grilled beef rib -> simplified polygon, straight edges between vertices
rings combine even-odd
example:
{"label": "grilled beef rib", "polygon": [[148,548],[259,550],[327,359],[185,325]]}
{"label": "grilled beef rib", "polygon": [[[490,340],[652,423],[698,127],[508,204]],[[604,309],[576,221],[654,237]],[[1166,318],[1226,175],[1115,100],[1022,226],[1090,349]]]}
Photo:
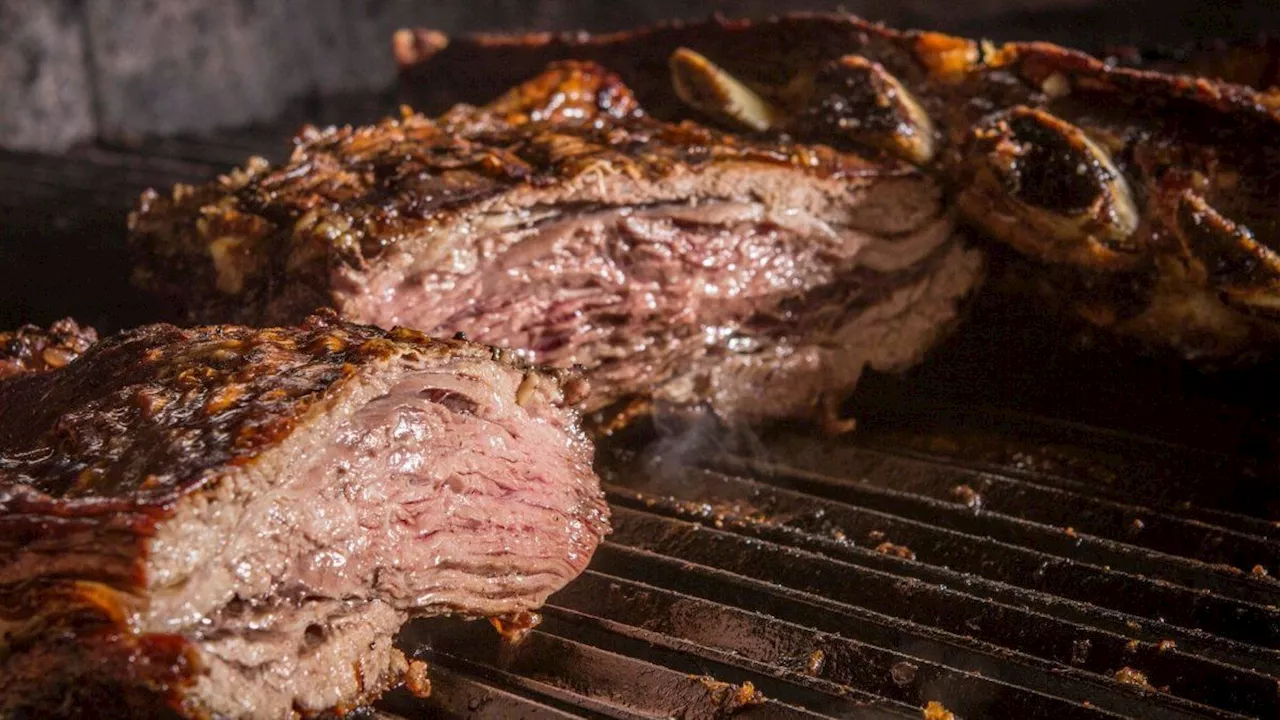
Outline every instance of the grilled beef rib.
{"label": "grilled beef rib", "polygon": [[[578,33],[447,37],[426,29],[398,32],[395,45],[409,98],[418,103],[463,102],[510,82],[515,70],[567,58],[598,61],[619,73],[651,113],[668,120],[695,118],[727,127],[902,158],[945,179],[966,222],[1034,261],[1017,265],[1019,280],[1094,325],[1194,359],[1220,363],[1280,351],[1280,102],[1276,93],[1229,82],[1122,67],[1049,43],[1017,42],[998,45],[930,32],[894,30],[843,14],[813,13],[755,21],[721,19],[660,25],[605,35]],[[1218,69],[1192,60],[1181,69],[1202,70],[1264,86],[1273,70],[1274,49],[1263,45],[1238,51]]]}
{"label": "grilled beef rib", "polygon": [[589,411],[635,395],[686,405],[706,402],[722,413],[747,420],[807,413],[818,397],[850,390],[865,365],[891,371],[911,366],[955,319],[957,302],[979,280],[980,258],[957,242],[939,187],[925,175],[898,161],[872,162],[825,147],[778,142],[752,143],[690,123],[670,124],[650,119],[611,72],[589,63],[562,63],[481,108],[460,105],[436,120],[410,114],[369,127],[306,131],[289,163],[275,168],[258,161],[210,185],[145,195],[131,221],[133,243],[141,252],[140,283],[181,301],[196,318],[287,322],[321,304],[355,321],[413,326],[436,336],[464,332],[475,340],[521,350],[530,360],[559,367],[584,366],[593,387]]}
{"label": "grilled beef rib", "polygon": [[163,706],[187,716],[280,718],[353,708],[401,679],[407,666],[391,640],[407,617],[444,614],[519,620],[583,569],[607,527],[607,510],[592,466],[592,449],[568,406],[585,392],[572,372],[535,370],[495,349],[459,340],[440,341],[400,328],[389,332],[318,316],[292,328],[148,326],[105,339],[59,370],[18,374],[0,384],[0,714],[91,712],[96,716],[153,715]]}

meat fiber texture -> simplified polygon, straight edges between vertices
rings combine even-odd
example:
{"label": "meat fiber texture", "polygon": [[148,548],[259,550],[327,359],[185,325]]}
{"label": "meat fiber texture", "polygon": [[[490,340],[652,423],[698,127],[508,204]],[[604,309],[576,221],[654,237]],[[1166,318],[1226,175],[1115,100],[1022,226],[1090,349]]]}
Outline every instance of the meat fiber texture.
{"label": "meat fiber texture", "polygon": [[569,406],[586,392],[573,373],[534,369],[489,346],[343,323],[328,313],[291,328],[149,326],[107,338],[61,368],[13,375],[0,384],[0,714],[150,716],[167,707],[186,717],[285,718],[353,708],[400,681],[408,667],[392,638],[409,617],[441,614],[518,621],[583,570],[607,528],[608,514],[592,464],[592,449]]}
{"label": "meat fiber texture", "polygon": [[279,167],[256,160],[212,184],[144,195],[131,219],[132,243],[140,256],[137,281],[183,306],[193,319],[288,323],[319,305],[362,323],[411,326],[437,336],[462,332],[475,340],[518,350],[528,360],[557,367],[582,366],[592,383],[588,411],[636,396],[683,405],[707,404],[723,415],[750,421],[808,414],[818,399],[850,391],[865,366],[893,372],[914,365],[957,317],[957,303],[979,281],[981,260],[953,234],[953,218],[936,183],[908,165],[779,141],[750,142],[688,122],[673,124],[650,119],[613,73],[590,63],[562,62],[482,108],[458,106],[436,120],[409,113],[370,127],[305,130],[290,161]]}

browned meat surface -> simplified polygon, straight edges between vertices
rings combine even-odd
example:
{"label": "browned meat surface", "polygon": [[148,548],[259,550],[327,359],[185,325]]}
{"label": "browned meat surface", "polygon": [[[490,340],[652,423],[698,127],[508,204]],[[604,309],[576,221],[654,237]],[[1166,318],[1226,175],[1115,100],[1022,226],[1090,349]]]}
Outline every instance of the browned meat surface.
{"label": "browned meat surface", "polygon": [[[591,59],[617,71],[652,113],[669,120],[692,116],[735,130],[769,133],[897,157],[935,172],[949,184],[967,223],[1033,259],[1039,278],[1019,278],[1091,323],[1192,357],[1217,360],[1247,357],[1280,345],[1280,116],[1273,94],[1226,82],[1117,67],[1078,52],[1043,43],[993,45],[934,33],[894,31],[844,15],[813,13],[757,22],[717,20],[660,26],[602,36],[584,34],[446,37],[423,30],[400,32],[395,43],[410,99],[424,105],[468,99],[509,82],[517,69],[564,58]],[[1266,85],[1268,48],[1238,52],[1220,74]]]}
{"label": "browned meat surface", "polygon": [[979,257],[959,245],[937,184],[914,169],[894,160],[873,162],[821,146],[746,141],[689,123],[669,124],[650,119],[614,75],[593,64],[559,64],[480,109],[463,105],[434,120],[410,114],[369,127],[306,131],[289,163],[275,168],[257,161],[214,184],[145,196],[131,221],[135,246],[143,253],[139,281],[186,304],[193,317],[286,323],[323,304],[358,322],[416,327],[436,336],[463,332],[474,340],[519,350],[530,361],[561,367],[584,366],[593,386],[588,410],[634,395],[683,404],[708,403],[723,413],[747,419],[805,414],[821,396],[850,390],[865,365],[894,371],[914,364],[956,317],[956,303],[979,279]]}
{"label": "browned meat surface", "polygon": [[1256,41],[1234,43],[1218,40],[1210,40],[1167,50],[1141,50],[1133,48],[1115,48],[1107,52],[1108,60],[1136,68],[1168,73],[1200,76],[1248,86],[1267,93],[1273,98],[1272,103],[1280,101],[1280,37],[1265,37]]}
{"label": "browned meat surface", "polygon": [[291,328],[149,326],[107,338],[61,369],[0,380],[0,716],[26,710],[37,716],[90,712],[94,717],[152,716],[165,706],[187,717],[284,718],[354,707],[399,681],[408,667],[391,640],[406,618],[425,615],[506,618],[518,623],[584,568],[607,527],[607,511],[592,465],[592,450],[569,406],[583,395],[582,381],[570,373],[536,370],[484,345],[342,323],[328,314]]}
{"label": "browned meat surface", "polygon": [[15,331],[0,332],[0,379],[28,372],[41,372],[62,367],[76,358],[98,339],[97,334],[93,328],[79,326],[74,320],[67,318],[54,323],[47,329],[31,325],[24,326]]}

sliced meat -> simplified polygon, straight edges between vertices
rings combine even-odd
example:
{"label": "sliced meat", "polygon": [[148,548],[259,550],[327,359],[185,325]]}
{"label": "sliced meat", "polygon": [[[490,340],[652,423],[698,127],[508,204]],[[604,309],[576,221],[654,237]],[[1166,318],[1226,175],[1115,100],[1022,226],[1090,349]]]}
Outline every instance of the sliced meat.
{"label": "sliced meat", "polygon": [[[420,107],[472,101],[511,81],[524,68],[566,58],[596,61],[620,73],[652,115],[668,120],[696,118],[730,129],[886,154],[926,168],[947,184],[963,221],[984,237],[1006,244],[1029,260],[996,287],[1035,288],[1035,297],[1111,334],[1212,367],[1280,356],[1280,141],[1280,93],[1273,86],[1280,70],[1280,45],[1273,41],[1187,50],[1163,61],[1154,56],[1137,69],[1044,42],[990,43],[931,32],[894,30],[844,13],[796,13],[757,21],[723,19],[667,23],[607,34],[564,33],[445,35],[426,29],[402,29],[394,40],[404,97]],[[1020,292],[1008,302],[1027,302]]]}
{"label": "sliced meat", "polygon": [[708,402],[720,412],[748,419],[804,414],[821,395],[850,390],[865,365],[894,371],[914,364],[956,317],[956,303],[979,279],[980,259],[958,243],[939,189],[927,176],[898,162],[872,162],[820,146],[748,142],[689,123],[669,124],[649,119],[616,77],[591,63],[561,63],[481,109],[460,106],[436,121],[412,114],[371,127],[308,131],[284,167],[255,162],[212,185],[145,196],[131,222],[135,244],[143,253],[139,281],[186,304],[194,317],[289,322],[319,304],[360,322],[407,325],[438,335],[462,332],[479,341],[520,350],[528,360],[559,367],[584,366],[592,382],[591,411],[628,396],[645,396],[682,404]]}
{"label": "sliced meat", "polygon": [[0,380],[0,716],[23,710],[36,714],[153,715],[163,706],[189,717],[282,718],[353,708],[400,680],[407,666],[391,639],[407,618],[426,615],[523,619],[583,569],[607,528],[607,511],[592,465],[592,449],[569,406],[586,392],[573,373],[536,370],[484,345],[343,323],[328,313],[291,328],[149,326],[107,338],[61,369]]}
{"label": "sliced meat", "polygon": [[65,366],[98,340],[97,332],[91,327],[82,327],[69,317],[55,322],[47,329],[32,325],[26,325],[15,331],[0,332],[0,378],[31,372],[41,372]]}

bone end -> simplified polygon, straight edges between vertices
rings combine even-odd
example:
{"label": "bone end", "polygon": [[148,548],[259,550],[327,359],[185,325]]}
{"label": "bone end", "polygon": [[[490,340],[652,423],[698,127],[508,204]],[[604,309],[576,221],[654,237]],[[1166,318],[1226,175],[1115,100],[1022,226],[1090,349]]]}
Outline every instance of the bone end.
{"label": "bone end", "polygon": [[672,83],[676,93],[685,103],[723,123],[739,128],[760,132],[771,129],[781,123],[781,112],[764,98],[705,57],[687,48],[678,48],[669,59]]}

